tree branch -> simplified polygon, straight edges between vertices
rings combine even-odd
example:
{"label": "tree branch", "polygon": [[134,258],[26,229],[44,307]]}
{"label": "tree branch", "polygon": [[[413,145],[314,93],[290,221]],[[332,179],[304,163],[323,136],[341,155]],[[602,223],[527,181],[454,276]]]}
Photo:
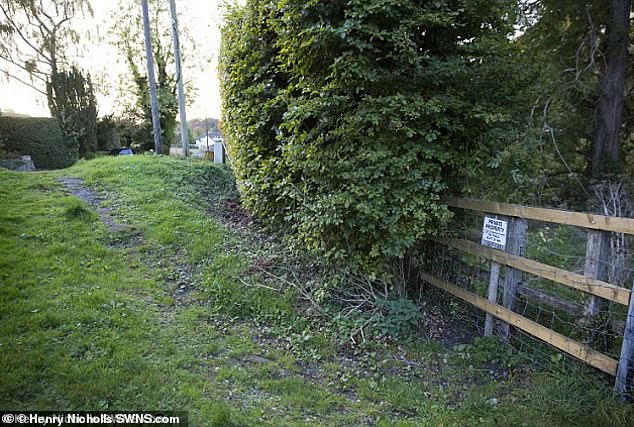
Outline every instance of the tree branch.
{"label": "tree branch", "polygon": [[10,59],[5,57],[1,54],[0,55],[0,59],[4,60],[10,63],[14,66],[26,72],[32,77],[37,79],[44,83],[46,83],[46,78],[41,75],[46,76],[46,73],[42,72],[35,71],[29,70],[25,67],[17,63]]}
{"label": "tree branch", "polygon": [[[7,9],[0,3],[0,9],[4,15],[7,19],[10,26],[14,29],[16,34],[32,49],[36,52],[37,55],[41,56],[50,61],[51,59],[43,53],[39,48],[32,44],[24,34],[21,28],[17,25],[9,14]],[[28,13],[27,11],[27,16],[31,16]]]}
{"label": "tree branch", "polygon": [[37,87],[33,84],[23,80],[20,78],[6,71],[5,70],[5,75],[10,78],[15,80],[45,96],[47,96],[46,92]]}

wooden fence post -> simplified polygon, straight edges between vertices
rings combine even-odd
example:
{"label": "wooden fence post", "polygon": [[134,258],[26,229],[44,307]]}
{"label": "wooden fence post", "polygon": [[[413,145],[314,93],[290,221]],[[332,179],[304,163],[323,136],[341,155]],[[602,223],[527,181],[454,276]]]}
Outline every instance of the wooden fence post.
{"label": "wooden fence post", "polygon": [[[488,301],[497,304],[499,279],[501,266],[497,261],[491,261],[491,267],[490,274],[487,297]],[[484,336],[492,336],[495,321],[495,317],[488,313],[487,314],[485,319]],[[506,240],[504,245],[490,242],[483,238],[481,244],[495,249],[504,250],[506,249]],[[496,215],[492,218],[506,222],[508,225],[509,217]]]}
{"label": "wooden fence post", "polygon": [[[500,271],[501,267],[499,263],[492,261],[491,266],[490,278],[488,290],[488,301],[492,302],[497,304],[498,286]],[[495,318],[491,314],[487,313],[485,321],[484,332],[484,336],[491,336],[493,333],[493,329]]]}
{"label": "wooden fence post", "polygon": [[615,383],[615,390],[622,400],[633,397],[629,394],[634,386],[632,377],[630,374],[630,368],[634,363],[634,298],[631,297],[626,320],[621,351]]}
{"label": "wooden fence post", "polygon": [[[608,244],[608,233],[600,230],[588,230],[584,270],[584,276],[594,279],[605,281],[607,280]],[[595,317],[600,311],[603,304],[603,300],[597,296],[592,296],[585,308],[584,315],[589,318]]]}
{"label": "wooden fence post", "polygon": [[[528,223],[526,219],[518,218],[512,218],[509,225],[509,230],[507,239],[506,252],[516,255],[522,255],[527,243],[527,237]],[[506,270],[504,283],[503,306],[510,310],[514,309],[518,283],[522,280],[522,271],[513,268],[507,267]],[[499,330],[500,336],[504,341],[508,342],[509,338],[509,323],[501,323]]]}

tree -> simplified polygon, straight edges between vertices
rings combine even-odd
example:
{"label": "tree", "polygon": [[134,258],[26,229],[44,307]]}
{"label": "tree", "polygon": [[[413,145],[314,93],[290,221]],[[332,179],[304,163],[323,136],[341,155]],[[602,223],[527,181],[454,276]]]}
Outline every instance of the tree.
{"label": "tree", "polygon": [[97,149],[100,151],[109,151],[114,148],[116,148],[116,137],[117,139],[116,130],[117,122],[112,114],[110,114],[99,118],[96,125],[97,143]]}
{"label": "tree", "polygon": [[581,2],[570,0],[564,1],[542,0],[533,3],[532,13],[536,18],[536,22],[530,26],[524,36],[528,47],[541,53],[541,63],[553,85],[541,93],[541,98],[549,100],[551,105],[557,103],[566,103],[577,113],[560,119],[576,129],[575,135],[560,132],[566,125],[552,130],[564,139],[560,142],[564,147],[578,145],[580,140],[589,141],[583,154],[586,165],[584,169],[587,177],[597,179],[608,173],[622,171],[624,166],[621,155],[623,136],[628,134],[631,127],[624,119],[623,112],[628,100],[626,81],[629,74],[629,41],[631,6],[631,0],[596,0]]}
{"label": "tree", "polygon": [[[141,14],[134,2],[121,2],[120,12],[112,18],[116,25],[112,29],[115,36],[115,45],[125,59],[129,69],[129,75],[125,76],[126,81],[122,85],[130,89],[123,98],[128,99],[132,93],[133,105],[128,105],[130,119],[139,123],[144,129],[139,136],[138,142],[146,149],[153,148],[151,119],[151,107],[148,89],[147,68],[144,62],[143,27]],[[172,42],[170,12],[161,1],[149,0],[150,21],[152,30],[151,41],[156,70],[156,76],[160,123],[163,146],[163,152],[169,151],[169,146],[175,137],[176,117],[178,112],[177,89],[174,56],[170,47]],[[187,65],[187,52],[184,48],[195,44],[189,37],[187,31],[182,30],[180,35],[183,49],[183,65]],[[192,90],[192,83],[186,82],[186,90]]]}
{"label": "tree", "polygon": [[628,52],[631,8],[631,0],[611,0],[608,8],[610,12],[606,27],[605,48],[605,59],[600,62],[599,81],[599,92],[593,132],[592,175],[597,178],[601,173],[615,167],[620,170],[620,138],[623,121],[623,112],[625,93],[625,82],[629,61],[629,56]]}
{"label": "tree", "polygon": [[223,99],[223,127],[232,157],[232,163],[246,206],[272,225],[289,228],[300,246],[367,273],[385,275],[391,262],[412,249],[416,241],[439,231],[450,215],[438,198],[451,186],[460,190],[473,151],[505,142],[503,129],[511,123],[507,111],[513,98],[499,93],[498,84],[515,71],[506,47],[516,12],[509,2],[471,1],[413,1],[357,0],[324,2],[291,0],[269,1],[250,0],[229,15],[223,33],[220,74]]}
{"label": "tree", "polygon": [[3,38],[0,48],[0,66],[5,75],[28,86],[47,97],[52,116],[57,118],[71,153],[85,155],[95,151],[96,147],[95,125],[96,119],[96,103],[90,78],[85,78],[82,74],[66,57],[66,48],[78,44],[79,34],[69,23],[78,15],[93,14],[88,0],[50,0],[46,1],[24,0],[12,0],[0,4],[1,17],[0,34]]}
{"label": "tree", "polygon": [[88,0],[7,0],[0,2],[0,70],[8,77],[29,86],[43,95],[47,95],[46,84],[62,67],[70,65],[66,55],[68,47],[76,45],[81,35],[70,24],[77,15],[93,14]]}
{"label": "tree", "polygon": [[149,19],[148,3],[147,0],[142,0],[141,4],[142,6],[143,27],[145,46],[145,52],[147,68],[148,82],[148,87],[150,99],[151,115],[153,130],[154,149],[156,153],[161,153],[162,146],[161,135],[161,128],[159,120],[159,106],[157,96],[157,91],[154,70],[154,64],[151,39],[151,31]]}
{"label": "tree", "polygon": [[188,120],[188,125],[192,130],[194,138],[196,139],[202,136],[207,133],[212,134],[220,134],[219,120],[215,118],[207,118],[205,119],[196,119]]}
{"label": "tree", "polygon": [[[190,145],[194,145],[196,142],[196,138],[195,138],[191,128],[190,127],[186,125],[186,140],[189,146]],[[183,128],[179,126],[177,129],[176,134],[176,140],[182,140],[181,129]]]}
{"label": "tree", "polygon": [[182,154],[183,158],[186,158],[188,153],[188,132],[186,114],[186,109],[183,77],[181,63],[180,45],[178,24],[175,0],[170,0],[170,6],[174,52],[176,70],[176,74],[178,94],[179,111],[180,115],[180,128],[182,147]]}
{"label": "tree", "polygon": [[81,157],[91,156],[97,149],[97,137],[96,133],[97,123],[97,106],[90,75],[85,76],[77,67],[73,66],[67,71],[59,71],[50,76],[50,81],[47,85],[47,96],[50,110],[52,114],[58,121],[65,136],[69,137],[71,141],[75,141],[76,149]]}

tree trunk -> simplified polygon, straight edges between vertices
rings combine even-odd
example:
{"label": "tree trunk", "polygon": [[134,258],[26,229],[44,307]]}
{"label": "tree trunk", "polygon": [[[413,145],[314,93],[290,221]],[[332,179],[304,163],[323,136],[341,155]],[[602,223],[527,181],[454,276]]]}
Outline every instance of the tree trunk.
{"label": "tree trunk", "polygon": [[182,153],[183,158],[186,158],[188,153],[188,137],[187,128],[186,109],[184,89],[184,81],[182,73],[179,37],[175,0],[170,0],[170,7],[172,22],[172,28],[173,42],[176,71],[178,94],[178,98],[180,118],[181,138],[183,154]]}
{"label": "tree trunk", "polygon": [[607,41],[605,58],[599,79],[599,85],[600,93],[595,112],[595,119],[593,135],[592,162],[592,177],[597,178],[607,170],[618,166],[620,154],[619,134],[621,129],[625,91],[625,78],[627,66],[629,35],[629,22],[631,7],[631,0],[611,0],[611,18],[607,30]]}
{"label": "tree trunk", "polygon": [[148,77],[150,100],[151,105],[153,129],[155,148],[155,154],[161,154],[162,149],[161,130],[159,115],[159,110],[154,65],[154,60],[152,50],[150,26],[148,6],[147,0],[142,0],[141,3],[143,15],[144,34],[146,51],[146,56]]}

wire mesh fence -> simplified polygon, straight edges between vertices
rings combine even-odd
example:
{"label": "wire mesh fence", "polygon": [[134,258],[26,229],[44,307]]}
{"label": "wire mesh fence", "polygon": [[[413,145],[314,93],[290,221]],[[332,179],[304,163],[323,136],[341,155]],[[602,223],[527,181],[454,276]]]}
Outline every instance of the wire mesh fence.
{"label": "wire mesh fence", "polygon": [[[552,366],[553,362],[565,361],[571,355],[611,375],[617,375],[617,389],[626,397],[632,397],[634,362],[631,356],[622,357],[630,307],[630,291],[634,282],[634,258],[629,250],[634,242],[632,234],[594,230],[536,220],[524,221],[524,232],[514,233],[510,230],[506,235],[505,252],[494,244],[489,248],[480,245],[485,217],[513,219],[465,209],[457,209],[451,235],[427,242],[424,251],[424,275],[448,283],[455,299],[464,300],[455,296],[461,290],[480,298],[465,306],[461,300],[459,314],[460,327],[469,328],[477,335],[490,334],[497,335],[519,352],[529,357],[535,364]],[[508,320],[503,309],[512,310],[514,323],[510,330],[507,322],[499,321],[500,317]],[[434,291],[437,298],[448,298],[446,293],[440,295]],[[619,360],[622,365],[618,376]]]}

